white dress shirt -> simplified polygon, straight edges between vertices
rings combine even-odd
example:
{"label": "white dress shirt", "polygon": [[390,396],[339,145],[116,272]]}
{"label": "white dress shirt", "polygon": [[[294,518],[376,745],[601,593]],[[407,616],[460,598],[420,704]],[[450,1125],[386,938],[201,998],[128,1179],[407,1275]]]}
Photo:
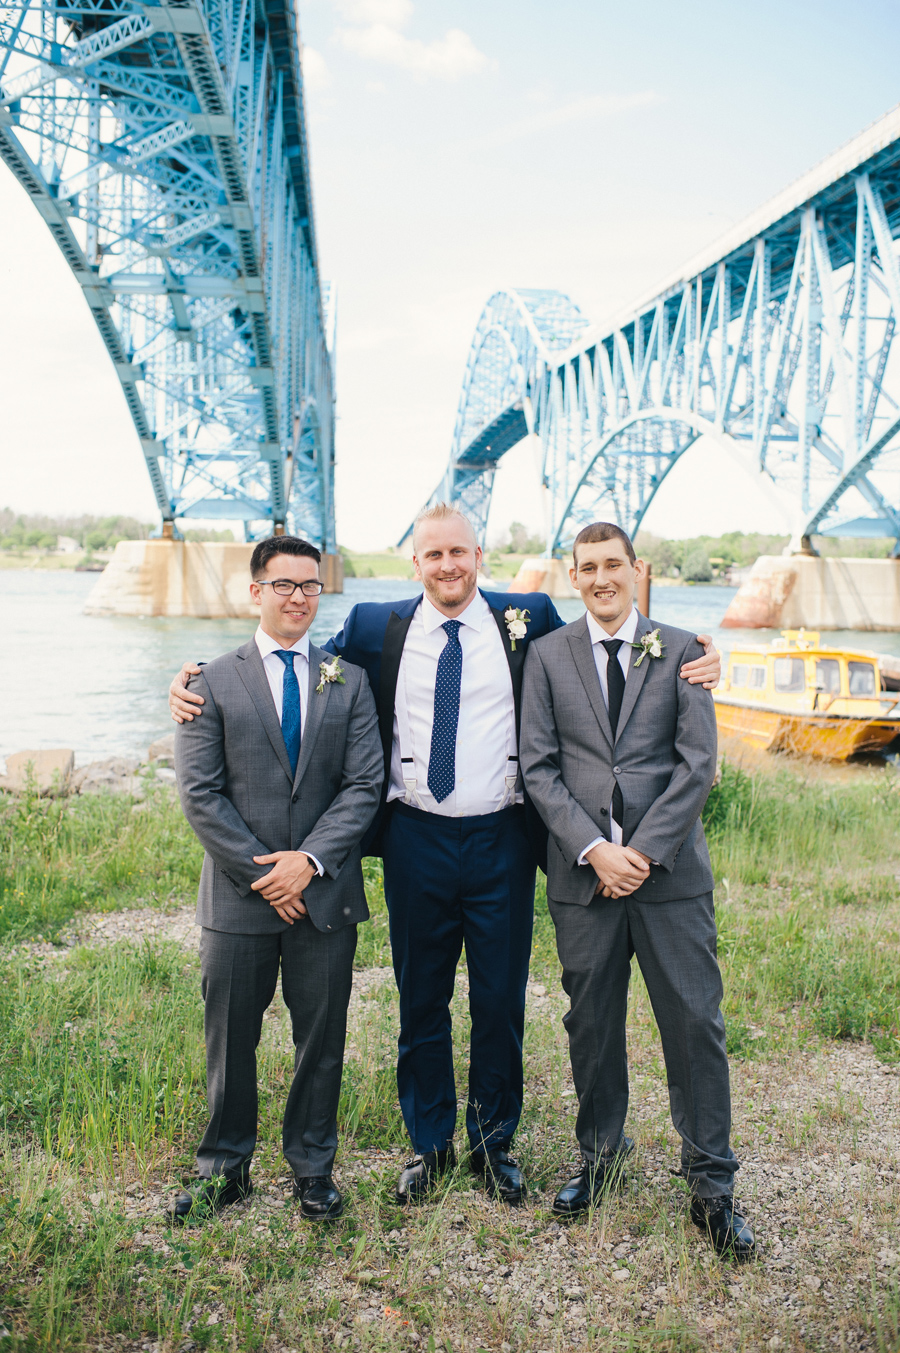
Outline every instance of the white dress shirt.
{"label": "white dress shirt", "polygon": [[[639,615],[638,611],[633,606],[630,614],[614,634],[608,634],[588,611],[586,616],[588,631],[591,639],[593,655],[605,705],[609,709],[608,678],[608,653],[602,642],[612,639],[618,639],[623,641],[616,657],[627,680]],[[610,831],[609,837],[600,834],[585,847],[578,859],[578,865],[584,864],[586,855],[599,843],[608,840],[618,845],[622,844],[622,826],[613,819],[611,802],[609,813]]]}
{"label": "white dress shirt", "polygon": [[[487,601],[477,590],[467,608],[453,619],[460,621],[459,640],[463,653],[455,764],[455,788],[443,802],[437,803],[427,787],[438,662],[449,637],[441,627],[447,619],[424,595],[410,625],[402,654],[396,694],[391,770],[388,801],[404,797],[406,792],[401,767],[400,720],[411,745],[405,755],[413,756],[417,795],[423,810],[446,816],[476,816],[499,811],[506,791],[507,757],[516,755],[515,708],[512,681],[503,641]],[[523,802],[521,789],[517,786],[515,803]]]}
{"label": "white dress shirt", "polygon": [[[286,666],[275,654],[280,651],[286,651],[280,643],[264,632],[260,625],[255,633],[255,641],[260,653],[280,724],[282,720],[283,704],[283,688]],[[287,650],[295,653],[294,670],[298,680],[301,714],[301,740],[306,721],[309,693],[309,637],[306,633]],[[307,858],[312,862],[321,877],[324,873],[322,865],[315,857],[307,853]]]}

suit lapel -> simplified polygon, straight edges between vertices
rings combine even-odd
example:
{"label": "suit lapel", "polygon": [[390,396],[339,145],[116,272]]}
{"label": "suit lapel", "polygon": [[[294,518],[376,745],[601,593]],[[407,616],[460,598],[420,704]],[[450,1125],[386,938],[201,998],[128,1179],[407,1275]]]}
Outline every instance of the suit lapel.
{"label": "suit lapel", "polygon": [[522,680],[526,649],[526,642],[521,640],[517,642],[516,650],[513,650],[507,624],[502,609],[489,607],[499,630],[511,677],[514,697],[516,729],[518,734],[520,722]]}
{"label": "suit lapel", "polygon": [[[645,656],[638,667],[635,662],[641,655],[633,648],[629,666],[617,730],[617,739],[621,736],[630,716],[633,711],[651,662],[650,658]],[[651,631],[654,627],[648,619],[639,614],[634,640],[639,641],[642,635]]]}
{"label": "suit lapel", "polygon": [[401,616],[395,611],[391,611],[386,628],[382,649],[378,708],[380,731],[386,766],[389,775],[392,746],[396,691],[404,643],[415,612],[415,606],[408,616]]}
{"label": "suit lapel", "polygon": [[325,683],[322,692],[315,691],[320,682],[319,664],[324,661],[329,662],[333,661],[333,655],[310,644],[309,650],[307,707],[300,750],[294,782],[295,787],[299,784],[309,765],[330,695],[332,683]]}
{"label": "suit lapel", "polygon": [[567,636],[568,641],[576,667],[602,732],[612,748],[614,742],[608,711],[605,704],[593,654],[590,634],[585,616],[573,625]]}
{"label": "suit lapel", "polygon": [[254,639],[237,650],[238,659],[236,666],[238,674],[256,708],[271,744],[289,780],[292,778],[290,764],[274,702],[260,653]]}

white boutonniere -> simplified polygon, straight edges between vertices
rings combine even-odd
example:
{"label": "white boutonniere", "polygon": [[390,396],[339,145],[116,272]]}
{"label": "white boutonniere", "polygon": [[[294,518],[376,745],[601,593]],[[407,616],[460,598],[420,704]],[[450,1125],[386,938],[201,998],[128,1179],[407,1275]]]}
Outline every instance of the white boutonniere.
{"label": "white boutonniere", "polygon": [[315,689],[317,693],[323,693],[326,685],[334,683],[345,684],[345,678],[340,663],[340,658],[336,656],[329,662],[324,660],[319,664],[320,680]]}
{"label": "white boutonniere", "polygon": [[526,638],[527,626],[530,622],[530,615],[527,609],[516,608],[511,606],[503,613],[511,643],[511,649],[515,652],[517,641]]}
{"label": "white boutonniere", "polygon": [[659,628],[658,628],[641,636],[640,640],[631,644],[632,648],[641,649],[640,655],[634,663],[635,668],[639,667],[644,658],[648,655],[653,658],[659,658],[663,656],[664,645],[661,640]]}

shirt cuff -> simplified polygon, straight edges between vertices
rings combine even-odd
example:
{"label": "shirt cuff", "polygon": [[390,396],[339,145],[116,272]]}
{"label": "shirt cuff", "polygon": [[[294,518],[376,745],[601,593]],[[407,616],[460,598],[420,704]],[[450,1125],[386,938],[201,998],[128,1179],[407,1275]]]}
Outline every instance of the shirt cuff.
{"label": "shirt cuff", "polygon": [[586,857],[595,846],[602,843],[607,843],[607,838],[601,835],[599,835],[582,851],[578,858],[577,863],[580,867],[586,863]]}
{"label": "shirt cuff", "polygon": [[324,869],[322,865],[316,857],[307,851],[305,853],[308,860],[312,862],[316,869],[319,876],[324,876]]}

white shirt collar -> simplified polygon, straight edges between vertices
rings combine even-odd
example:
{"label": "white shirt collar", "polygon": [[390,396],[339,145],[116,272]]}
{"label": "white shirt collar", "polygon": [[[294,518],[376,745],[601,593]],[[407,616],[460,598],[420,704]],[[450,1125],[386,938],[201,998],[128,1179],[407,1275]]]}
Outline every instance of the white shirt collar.
{"label": "white shirt collar", "polygon": [[[277,651],[284,651],[281,644],[263,631],[263,627],[259,626],[254,637],[260,654],[263,659],[267,656]],[[309,662],[309,656],[310,640],[307,632],[290,647],[290,651],[300,654]]]}
{"label": "white shirt collar", "polygon": [[632,643],[635,638],[639,615],[637,610],[633,605],[631,611],[615,634],[610,635],[602,628],[590,612],[585,613],[592,645],[611,639],[619,639],[627,643]]}
{"label": "white shirt collar", "polygon": [[422,613],[426,635],[431,634],[443,625],[448,619],[452,618],[480,632],[482,628],[486,612],[489,612],[489,606],[477,588],[466,608],[455,617],[447,617],[435,607],[424,593],[422,597]]}

